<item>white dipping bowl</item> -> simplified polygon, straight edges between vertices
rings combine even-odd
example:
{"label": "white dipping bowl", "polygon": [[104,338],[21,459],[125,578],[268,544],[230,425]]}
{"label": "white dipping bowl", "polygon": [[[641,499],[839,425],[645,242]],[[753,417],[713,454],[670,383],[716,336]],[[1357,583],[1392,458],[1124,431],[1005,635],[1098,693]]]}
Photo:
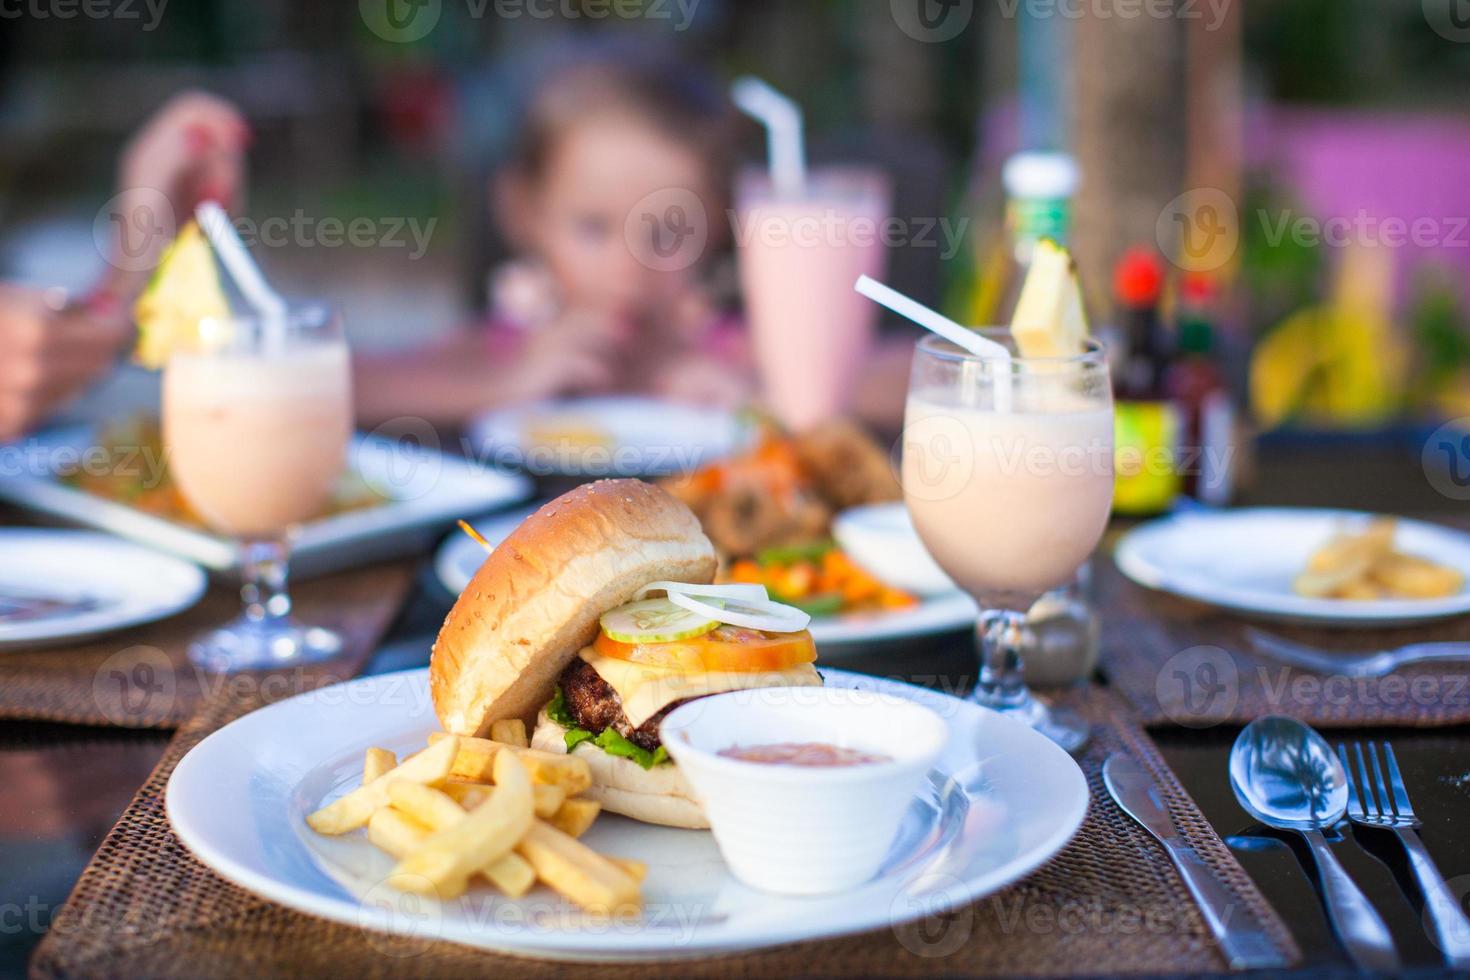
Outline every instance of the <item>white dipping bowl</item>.
{"label": "white dipping bowl", "polygon": [[842,549],[856,564],[888,586],[922,596],[930,596],[954,591],[958,588],[928,553],[917,533],[903,502],[852,507],[836,515],[832,526],[834,538]]}
{"label": "white dipping bowl", "polygon": [[[947,742],[947,725],[935,712],[902,698],[869,691],[815,687],[796,687],[741,691],[692,700],[667,715],[660,728],[662,741],[702,802],[716,841],[733,874],[747,885],[764,891],[797,895],[830,894],[862,884],[876,875],[890,849],[907,809]],[[717,754],[729,747],[818,742],[890,757],[891,761],[824,767],[750,762]]]}

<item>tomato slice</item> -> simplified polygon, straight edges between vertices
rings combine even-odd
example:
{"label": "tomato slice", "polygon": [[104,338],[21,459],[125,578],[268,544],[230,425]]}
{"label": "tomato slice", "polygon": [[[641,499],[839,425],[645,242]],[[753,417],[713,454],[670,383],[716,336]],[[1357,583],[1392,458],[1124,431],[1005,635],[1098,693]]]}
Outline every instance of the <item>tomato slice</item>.
{"label": "tomato slice", "polygon": [[809,632],[771,633],[722,624],[713,631],[692,639],[658,643],[631,644],[615,641],[600,631],[593,645],[594,650],[604,656],[649,666],[676,669],[687,673],[724,671],[737,672],[779,671],[816,661],[816,648]]}

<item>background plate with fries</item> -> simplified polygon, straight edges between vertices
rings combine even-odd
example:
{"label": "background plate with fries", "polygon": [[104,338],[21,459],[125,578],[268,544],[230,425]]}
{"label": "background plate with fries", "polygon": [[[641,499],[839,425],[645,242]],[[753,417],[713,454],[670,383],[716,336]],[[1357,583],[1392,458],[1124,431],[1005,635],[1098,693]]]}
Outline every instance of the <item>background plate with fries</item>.
{"label": "background plate with fries", "polygon": [[1389,525],[1376,515],[1352,511],[1282,508],[1183,513],[1139,526],[1120,538],[1114,557],[1121,571],[1139,584],[1260,618],[1351,627],[1388,626],[1441,619],[1470,613],[1470,534],[1446,526],[1401,518]]}
{"label": "background plate with fries", "polygon": [[[246,716],[206,738],[180,762],[167,788],[166,809],[178,838],[204,863],[239,886],[300,911],[372,930],[415,935],[538,957],[591,960],[655,960],[750,949],[877,929],[959,907],[1019,879],[1059,851],[1072,838],[1086,811],[1089,789],[1071,758],[1033,730],[961,700],[924,689],[835,670],[825,671],[827,685],[871,689],[919,701],[947,719],[951,741],[907,815],[884,869],[865,886],[827,898],[784,898],[751,891],[731,877],[709,832],[657,827],[602,814],[580,835],[545,830],[555,800],[538,801],[536,787],[563,782],[562,807],[577,794],[575,772],[537,772],[537,758],[516,761],[429,737],[437,730],[424,669],[363,679],[297,696]],[[495,784],[487,800],[474,800],[468,817],[446,802],[446,781],[489,776]],[[642,902],[638,910],[586,911],[599,895],[617,899],[628,878],[637,879]],[[509,853],[520,855],[487,880],[479,874]],[[424,825],[405,837],[401,823]],[[400,859],[376,844],[412,854]],[[467,890],[458,888],[473,865]]]}

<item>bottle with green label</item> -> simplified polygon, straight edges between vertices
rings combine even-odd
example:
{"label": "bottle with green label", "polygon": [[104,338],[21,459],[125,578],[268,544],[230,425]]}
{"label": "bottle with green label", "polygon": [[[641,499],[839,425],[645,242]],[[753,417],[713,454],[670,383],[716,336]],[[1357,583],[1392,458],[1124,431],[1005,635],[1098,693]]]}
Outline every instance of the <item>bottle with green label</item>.
{"label": "bottle with green label", "polygon": [[1045,238],[1065,245],[1070,228],[1071,202],[1078,183],[1078,169],[1072,157],[1064,153],[1031,151],[1013,154],[1002,169],[1002,181],[1006,195],[1004,236],[993,241],[981,261],[961,319],[971,324],[996,326],[1007,323],[1018,302],[1021,288],[1038,242]]}

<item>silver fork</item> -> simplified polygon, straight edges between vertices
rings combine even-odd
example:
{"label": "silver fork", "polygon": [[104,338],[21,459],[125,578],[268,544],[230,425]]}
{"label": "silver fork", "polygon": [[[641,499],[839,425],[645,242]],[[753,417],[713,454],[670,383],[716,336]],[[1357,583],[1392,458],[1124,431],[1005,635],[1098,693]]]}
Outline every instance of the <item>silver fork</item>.
{"label": "silver fork", "polygon": [[[1355,824],[1388,830],[1396,834],[1407,853],[1411,867],[1425,900],[1425,911],[1438,946],[1451,966],[1470,969],[1470,922],[1429,855],[1416,831],[1422,824],[1413,811],[1394,752],[1386,741],[1382,746],[1387,778],[1375,743],[1360,743],[1352,743],[1354,759],[1350,761],[1348,746],[1339,743],[1337,750],[1347,776],[1348,800],[1347,816]],[[1373,775],[1369,776],[1370,761]]]}
{"label": "silver fork", "polygon": [[1430,661],[1470,661],[1470,643],[1453,641],[1416,643],[1385,651],[1365,653],[1343,653],[1323,650],[1292,642],[1252,627],[1245,627],[1244,632],[1256,651],[1277,661],[1323,674],[1362,677],[1387,675],[1407,664]]}

